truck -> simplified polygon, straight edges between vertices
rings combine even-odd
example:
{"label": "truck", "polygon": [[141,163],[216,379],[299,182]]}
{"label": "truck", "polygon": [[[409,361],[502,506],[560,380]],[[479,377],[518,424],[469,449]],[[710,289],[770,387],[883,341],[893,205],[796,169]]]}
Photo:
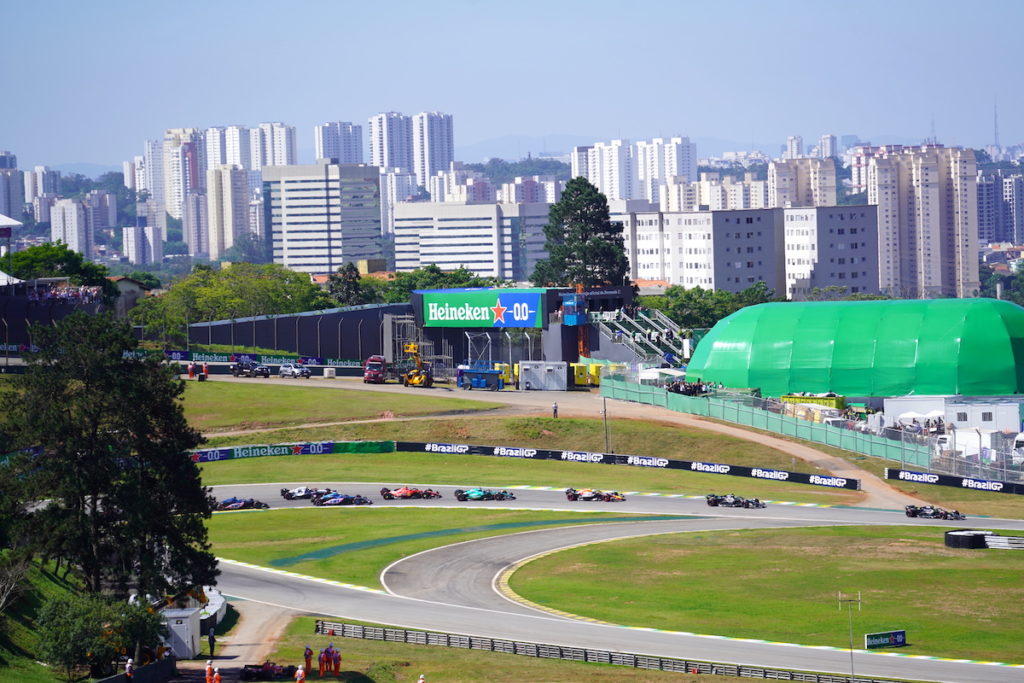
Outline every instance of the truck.
{"label": "truck", "polygon": [[373,383],[382,384],[386,382],[386,378],[388,367],[386,359],[380,355],[373,355],[364,360],[363,373],[363,383]]}

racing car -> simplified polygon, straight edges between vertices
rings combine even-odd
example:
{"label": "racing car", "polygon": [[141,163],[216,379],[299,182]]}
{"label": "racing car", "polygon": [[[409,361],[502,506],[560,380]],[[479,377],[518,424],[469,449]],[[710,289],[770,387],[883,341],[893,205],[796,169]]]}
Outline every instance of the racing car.
{"label": "racing car", "polygon": [[906,517],[913,517],[932,519],[961,520],[966,519],[966,516],[957,510],[946,510],[942,508],[928,505],[922,506],[906,505],[905,510]]}
{"label": "racing car", "polygon": [[323,495],[312,497],[312,505],[319,506],[359,505],[372,505],[373,501],[361,495],[350,495],[337,492],[330,492]]}
{"label": "racing car", "polygon": [[214,509],[218,511],[231,510],[256,509],[265,509],[270,507],[267,503],[250,498],[244,499],[235,497],[231,497],[214,503]]}
{"label": "racing car", "polygon": [[761,508],[767,507],[765,503],[756,498],[748,499],[732,494],[721,495],[713,494],[707,494],[706,499],[708,506],[715,507],[719,506],[724,507]]}
{"label": "racing car", "polygon": [[268,660],[262,664],[248,664],[243,666],[239,673],[239,678],[243,681],[292,679],[294,677],[297,667],[293,665],[282,666]]}
{"label": "racing car", "polygon": [[385,500],[406,499],[428,499],[441,498],[442,494],[431,489],[419,489],[408,486],[403,486],[393,490],[385,487],[380,490],[380,494]]}
{"label": "racing car", "polygon": [[497,500],[497,501],[510,500],[515,500],[516,496],[508,490],[503,490],[499,491],[477,487],[466,490],[458,489],[454,491],[455,498],[460,501]]}
{"label": "racing car", "polygon": [[621,502],[625,500],[625,496],[617,491],[604,491],[596,489],[587,488],[581,489],[569,488],[565,490],[567,500],[572,501],[580,500],[587,501]]}
{"label": "racing car", "polygon": [[332,489],[326,488],[317,488],[306,486],[291,489],[281,488],[281,496],[287,500],[304,499],[309,499],[332,492]]}

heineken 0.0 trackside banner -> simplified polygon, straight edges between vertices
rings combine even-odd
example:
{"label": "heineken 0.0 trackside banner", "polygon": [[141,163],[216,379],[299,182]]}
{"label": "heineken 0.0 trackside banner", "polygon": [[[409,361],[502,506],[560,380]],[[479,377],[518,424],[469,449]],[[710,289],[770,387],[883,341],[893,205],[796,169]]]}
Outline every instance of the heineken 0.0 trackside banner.
{"label": "heineken 0.0 trackside banner", "polygon": [[479,327],[490,328],[501,327],[538,328],[543,326],[543,289],[483,289],[475,290],[422,291],[424,327]]}

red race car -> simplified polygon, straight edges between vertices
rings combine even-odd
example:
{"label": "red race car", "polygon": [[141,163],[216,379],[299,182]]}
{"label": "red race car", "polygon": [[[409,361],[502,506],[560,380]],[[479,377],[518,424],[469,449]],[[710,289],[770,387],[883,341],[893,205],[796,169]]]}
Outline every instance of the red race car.
{"label": "red race car", "polygon": [[380,490],[380,494],[384,500],[407,499],[427,499],[442,498],[441,493],[430,489],[420,489],[408,486],[403,486],[393,490],[385,487]]}

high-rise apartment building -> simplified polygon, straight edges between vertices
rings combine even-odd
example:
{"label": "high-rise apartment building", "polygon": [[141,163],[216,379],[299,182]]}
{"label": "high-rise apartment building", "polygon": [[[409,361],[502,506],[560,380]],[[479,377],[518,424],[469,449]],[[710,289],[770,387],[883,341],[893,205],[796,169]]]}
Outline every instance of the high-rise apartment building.
{"label": "high-rise apartment building", "polygon": [[633,144],[626,140],[613,140],[609,142],[597,142],[592,145],[575,147],[570,155],[571,177],[585,177],[603,193],[609,201],[641,199],[651,202],[658,202],[662,186],[672,182],[690,182],[696,180],[696,145],[686,137],[674,137],[669,139],[658,138]]}
{"label": "high-rise apartment building", "polygon": [[795,158],[782,161],[774,161],[769,164],[768,181],[769,207],[795,207],[832,206],[836,204],[836,167],[834,159]]}
{"label": "high-rise apartment building", "polygon": [[123,252],[129,263],[138,265],[153,264],[160,264],[163,259],[163,243],[159,229],[155,226],[137,226],[122,228],[122,236]]}
{"label": "high-rise apartment building", "polygon": [[420,186],[426,186],[429,179],[439,171],[445,171],[454,160],[453,115],[436,112],[422,112],[412,117],[413,170]]}
{"label": "high-rise apartment building", "polygon": [[214,260],[222,258],[225,251],[234,245],[236,238],[248,232],[250,220],[249,209],[248,173],[238,165],[223,165],[207,172],[207,209],[208,245],[203,250]]}
{"label": "high-rise apartment building", "polygon": [[945,148],[940,145],[925,145],[918,147],[882,147],[874,149],[868,160],[868,202],[878,206],[879,283],[882,291],[901,297],[974,297],[980,288],[978,264],[978,200],[975,156],[971,149]]}
{"label": "high-rise apartment building", "polygon": [[588,152],[588,180],[604,194],[609,201],[640,198],[637,189],[639,180],[635,162],[633,147],[628,140],[613,140],[607,143],[601,142],[595,143]]}
{"label": "high-rise apartment building", "polygon": [[24,174],[16,169],[0,169],[0,214],[16,220],[21,218],[25,203]]}
{"label": "high-rise apartment building", "polygon": [[18,168],[17,163],[17,158],[15,154],[9,151],[0,151],[0,170],[13,170]]}
{"label": "high-rise apartment building", "polygon": [[156,227],[159,232],[161,240],[167,241],[167,215],[163,205],[153,199],[148,200],[136,203],[136,224],[139,225]]}
{"label": "high-rise apartment building", "polygon": [[163,142],[159,140],[147,140],[144,146],[144,172],[145,184],[137,189],[147,191],[149,198],[158,203],[166,211],[163,152]]}
{"label": "high-rise apartment building", "polygon": [[316,159],[334,159],[337,163],[350,164],[358,164],[363,163],[363,127],[355,123],[338,121],[315,126],[314,131],[314,146]]}
{"label": "high-rise apartment building", "polygon": [[91,259],[93,255],[93,235],[89,223],[87,210],[82,201],[77,199],[60,199],[55,201],[50,211],[51,227],[51,242],[61,241],[71,250],[81,253],[86,259]]}
{"label": "high-rise apartment building", "polygon": [[46,194],[60,194],[61,173],[57,170],[53,170],[46,166],[37,166],[31,171],[26,171],[23,178],[24,188],[23,194],[25,203],[31,203],[34,198]]}
{"label": "high-rise apartment building", "polygon": [[369,121],[370,164],[382,168],[396,168],[413,171],[412,126],[411,118],[397,112],[388,112],[372,116]]}
{"label": "high-rise apartment building", "polygon": [[977,220],[979,244],[984,245],[1004,240],[1003,219],[1003,178],[996,176],[988,175],[979,170],[977,177]]}
{"label": "high-rise apartment building", "polygon": [[418,188],[415,174],[408,170],[379,168],[380,176],[381,220],[382,234],[386,236],[394,235],[394,208],[398,203],[406,201],[415,196]]}
{"label": "high-rise apartment building", "polygon": [[560,201],[562,191],[565,183],[557,180],[554,176],[531,176],[527,177],[517,177],[511,182],[502,184],[500,192],[500,202],[505,203],[540,203],[553,204]]}
{"label": "high-rise apartment building", "polygon": [[678,178],[671,179],[660,187],[658,202],[662,211],[669,212],[704,210],[731,210],[768,208],[768,182],[763,180],[755,180],[752,173],[746,173],[742,180],[729,176],[722,177],[718,172],[702,172],[697,182],[684,182]]}
{"label": "high-rise apartment building", "polygon": [[1002,178],[1002,212],[1004,229],[1002,238],[1011,241],[1016,245],[1024,244],[1024,175],[1015,174],[1008,177]]}
{"label": "high-rise apartment building", "polygon": [[783,159],[786,160],[798,159],[804,156],[803,136],[788,136],[786,144]]}
{"label": "high-rise apartment building", "polygon": [[[250,130],[250,142],[252,170],[259,170],[267,166],[280,166],[293,165],[297,163],[296,129],[281,122],[260,123],[258,127]],[[236,163],[232,161],[226,159],[226,163]]]}
{"label": "high-rise apartment building", "polygon": [[259,170],[253,168],[252,159],[251,130],[247,127],[234,125],[224,128],[224,159],[223,164],[236,165],[247,170]]}
{"label": "high-rise apartment building", "polygon": [[176,128],[165,131],[163,146],[164,204],[169,215],[177,219],[182,219],[182,207],[185,196],[192,191],[202,190],[205,180],[205,148],[202,131],[194,128]]}
{"label": "high-rise apartment building", "polygon": [[182,235],[190,256],[208,256],[209,243],[208,204],[205,191],[197,189],[189,192],[183,201],[182,218]]}
{"label": "high-rise apartment building", "polygon": [[833,287],[844,288],[847,294],[879,294],[877,231],[877,207],[869,205],[852,205],[782,209],[784,217],[784,252],[786,277],[785,296],[792,300],[806,300],[817,290]]}
{"label": "high-rise apartment building", "polygon": [[381,258],[380,170],[371,166],[334,164],[321,159],[317,164],[267,167],[263,168],[263,190],[265,230],[274,261],[296,271],[312,273],[333,273],[346,263],[362,259]]}
{"label": "high-rise apartment building", "polygon": [[836,136],[831,134],[826,134],[821,136],[818,147],[818,156],[821,158],[834,158],[839,156],[839,150]]}
{"label": "high-rise apartment building", "polygon": [[210,169],[218,167],[226,163],[226,152],[225,127],[212,127],[206,129],[203,133],[206,154],[205,155],[205,165],[204,172]]}
{"label": "high-rise apartment building", "polygon": [[88,221],[94,235],[97,230],[114,228],[117,224],[117,200],[115,194],[104,190],[92,190],[82,199],[87,213]]}
{"label": "high-rise apartment building", "polygon": [[660,188],[673,179],[680,179],[684,182],[697,180],[696,144],[691,142],[688,137],[674,137],[670,139],[656,138],[650,141],[638,141],[635,146],[637,180],[639,184],[639,197],[651,202],[659,202]]}

